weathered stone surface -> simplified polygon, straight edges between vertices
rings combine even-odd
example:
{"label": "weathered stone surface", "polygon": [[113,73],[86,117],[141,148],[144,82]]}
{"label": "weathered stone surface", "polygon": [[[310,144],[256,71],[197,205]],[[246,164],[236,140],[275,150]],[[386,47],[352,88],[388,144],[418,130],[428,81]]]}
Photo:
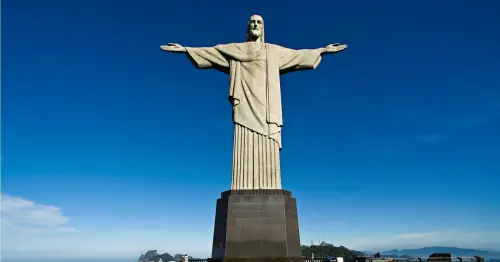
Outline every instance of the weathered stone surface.
{"label": "weathered stone surface", "polygon": [[217,200],[217,205],[212,254],[212,258],[276,258],[297,257],[301,256],[296,200],[292,197],[290,192],[285,190],[274,190],[234,190],[223,192],[221,198]]}
{"label": "weathered stone surface", "polygon": [[281,74],[297,71],[315,69],[319,64],[323,55],[343,51],[348,45],[332,44],[321,48],[296,50],[264,42],[264,21],[261,16],[252,15],[247,24],[247,41],[240,43],[221,44],[211,47],[186,47],[172,43],[160,46],[163,51],[185,53],[197,68],[204,69],[210,68],[228,73],[230,77],[229,100],[233,106],[234,138],[232,180],[231,189],[281,189],[280,157],[280,151],[282,147],[281,132],[283,126],[280,79]]}

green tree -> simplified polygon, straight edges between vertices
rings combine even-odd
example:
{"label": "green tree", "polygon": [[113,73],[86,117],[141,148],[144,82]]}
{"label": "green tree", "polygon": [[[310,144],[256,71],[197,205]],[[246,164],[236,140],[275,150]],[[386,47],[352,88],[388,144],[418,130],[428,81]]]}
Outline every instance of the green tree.
{"label": "green tree", "polygon": [[343,246],[335,247],[334,245],[327,243],[323,242],[319,245],[313,245],[309,246],[303,245],[301,246],[302,256],[310,257],[313,252],[315,257],[326,257],[330,256],[335,257],[343,257],[347,261],[355,261],[356,256],[363,255],[361,252],[353,251]]}

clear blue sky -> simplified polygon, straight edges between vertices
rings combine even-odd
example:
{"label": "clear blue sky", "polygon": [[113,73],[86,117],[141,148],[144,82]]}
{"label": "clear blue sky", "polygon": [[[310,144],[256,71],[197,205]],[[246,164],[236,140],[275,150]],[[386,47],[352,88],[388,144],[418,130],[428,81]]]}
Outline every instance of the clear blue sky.
{"label": "clear blue sky", "polygon": [[228,76],[216,71],[195,69],[185,55],[162,52],[158,45],[174,42],[193,47],[244,41],[246,20],[256,12],[265,18],[266,41],[292,48],[316,48],[338,42],[350,45],[346,52],[325,57],[316,70],[293,73],[282,77],[284,116],[282,163],[283,187],[292,191],[298,202],[302,244],[323,240],[355,249],[374,250],[442,245],[490,249],[500,246],[500,75],[500,2],[495,0],[473,1],[324,1],[307,4],[299,0],[283,1],[143,1],[107,0],[75,1],[3,0],[2,5],[2,146],[3,249],[5,253],[43,256],[66,255],[86,257],[135,257],[147,249],[205,257],[210,254],[216,199],[230,186],[232,143],[231,108],[227,100]]}

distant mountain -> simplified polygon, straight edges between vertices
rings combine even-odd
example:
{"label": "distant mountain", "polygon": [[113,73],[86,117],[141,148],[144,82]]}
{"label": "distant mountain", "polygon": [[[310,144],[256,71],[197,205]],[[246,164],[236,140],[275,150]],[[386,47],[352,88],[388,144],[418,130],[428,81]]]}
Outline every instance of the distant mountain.
{"label": "distant mountain", "polygon": [[[157,250],[150,250],[145,253],[146,254],[141,255],[137,262],[141,262],[152,261],[158,262],[160,259],[164,262],[175,261],[181,261],[182,259],[183,254],[176,254],[172,256],[168,253],[161,254],[161,255],[157,253]],[[196,259],[196,258],[189,256],[187,257],[190,259]]]}
{"label": "distant mountain", "polygon": [[157,253],[157,250],[150,250],[145,253],[146,254],[141,255],[137,262],[141,262],[152,261],[158,262],[160,259],[160,257],[162,261],[165,262],[176,260],[174,257],[167,253],[161,254],[161,255]]}
{"label": "distant mountain", "polygon": [[362,252],[354,251],[347,248],[343,246],[336,247],[328,243],[323,242],[319,245],[315,245],[307,246],[302,244],[301,249],[302,256],[309,257],[314,253],[314,257],[326,257],[330,256],[337,257],[343,257],[345,260],[352,261],[354,260],[356,256],[362,255]]}
{"label": "distant mountain", "polygon": [[157,250],[149,250],[144,254],[142,254],[138,260],[138,262],[141,262],[150,261],[154,258],[158,256]]}
{"label": "distant mountain", "polygon": [[380,252],[381,255],[388,256],[405,256],[426,258],[433,253],[450,253],[454,257],[463,257],[480,256],[486,259],[500,258],[500,252],[495,251],[491,251],[471,249],[466,249],[454,247],[446,247],[437,246],[433,247],[427,247],[416,249],[394,249],[386,251]]}

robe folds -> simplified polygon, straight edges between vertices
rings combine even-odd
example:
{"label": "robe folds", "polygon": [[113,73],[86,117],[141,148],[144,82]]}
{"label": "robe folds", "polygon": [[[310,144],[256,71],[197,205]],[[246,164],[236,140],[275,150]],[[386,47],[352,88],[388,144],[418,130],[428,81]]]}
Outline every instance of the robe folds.
{"label": "robe folds", "polygon": [[220,45],[212,47],[186,48],[189,57],[196,67],[201,69],[214,68],[229,74],[230,78],[229,99],[233,107],[233,121],[235,125],[234,135],[233,156],[232,189],[281,189],[281,180],[279,160],[279,152],[282,146],[281,139],[281,130],[283,126],[280,81],[280,74],[298,70],[315,69],[321,60],[321,52],[317,49],[310,49],[294,50],[272,44],[255,42],[245,42]]}

